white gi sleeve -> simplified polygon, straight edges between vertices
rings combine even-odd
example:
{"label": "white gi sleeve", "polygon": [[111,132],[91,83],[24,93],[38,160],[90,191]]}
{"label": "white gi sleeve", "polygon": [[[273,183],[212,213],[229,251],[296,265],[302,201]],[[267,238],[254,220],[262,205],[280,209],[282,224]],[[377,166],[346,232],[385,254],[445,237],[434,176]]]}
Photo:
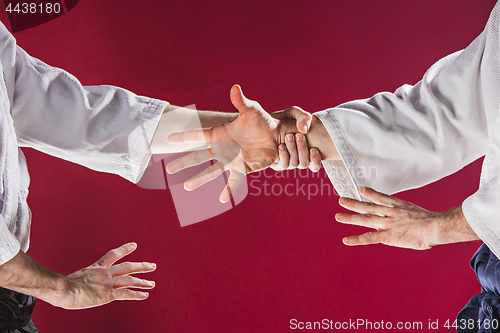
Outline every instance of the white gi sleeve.
{"label": "white gi sleeve", "polygon": [[326,127],[341,156],[342,161],[325,161],[324,166],[339,195],[361,199],[357,189],[361,186],[368,186],[388,194],[422,186],[451,174],[489,152],[483,166],[482,174],[488,173],[487,182],[483,179],[479,191],[464,202],[464,214],[474,230],[496,254],[500,254],[500,185],[496,171],[500,163],[498,157],[500,153],[498,120],[500,91],[499,37],[498,33],[500,4],[497,3],[482,34],[464,50],[441,59],[428,70],[421,81],[414,86],[404,85],[392,93],[380,93],[368,99],[349,102],[316,114]]}
{"label": "white gi sleeve", "polygon": [[31,147],[54,156],[83,165],[94,170],[117,174],[133,182],[137,182],[142,174],[149,159],[148,149],[158,122],[167,102],[136,95],[124,89],[112,86],[84,86],[72,75],[61,69],[52,67],[32,57],[16,45],[13,36],[2,26],[0,32],[8,43],[0,46],[9,49],[2,52],[5,75],[11,106],[11,110],[19,146]]}
{"label": "white gi sleeve", "polygon": [[2,265],[13,258],[16,254],[17,255],[21,248],[21,245],[19,241],[8,228],[7,223],[2,215],[0,215],[0,265]]}

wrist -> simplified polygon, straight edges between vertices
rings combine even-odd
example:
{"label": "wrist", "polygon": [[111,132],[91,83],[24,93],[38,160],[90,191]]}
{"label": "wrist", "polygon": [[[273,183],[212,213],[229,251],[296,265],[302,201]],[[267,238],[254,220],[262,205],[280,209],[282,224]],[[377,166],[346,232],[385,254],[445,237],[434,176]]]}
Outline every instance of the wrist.
{"label": "wrist", "polygon": [[35,297],[44,301],[54,306],[65,308],[67,307],[68,297],[72,290],[70,280],[62,274],[55,273],[50,279],[51,281],[42,289],[38,295],[34,295]]}
{"label": "wrist", "polygon": [[480,239],[470,226],[465,217],[462,211],[462,207],[458,206],[447,211],[439,214],[439,217],[435,219],[435,226],[437,230],[435,231],[436,239],[436,244],[445,244],[478,240]]}
{"label": "wrist", "polygon": [[317,116],[313,115],[309,132],[305,135],[308,143],[308,148],[317,148],[320,153],[322,160],[340,160],[340,156],[335,145],[328,132],[325,126]]}

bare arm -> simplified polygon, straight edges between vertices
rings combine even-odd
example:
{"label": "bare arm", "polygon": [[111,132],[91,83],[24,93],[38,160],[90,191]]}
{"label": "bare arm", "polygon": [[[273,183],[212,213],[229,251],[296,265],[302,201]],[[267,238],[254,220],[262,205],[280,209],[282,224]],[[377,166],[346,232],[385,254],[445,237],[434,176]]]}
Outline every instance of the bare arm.
{"label": "bare arm", "polygon": [[[196,110],[198,117],[203,128],[214,127],[230,122],[236,119],[239,113],[235,112],[230,112],[208,111],[200,111]],[[193,112],[193,110],[188,108],[172,105],[169,104],[164,110],[164,114],[175,110],[183,112]]]}
{"label": "bare arm", "polygon": [[114,265],[115,262],[134,251],[138,245],[134,243],[129,243],[110,251],[97,262],[83,269],[66,276],[52,271],[42,265],[26,254],[21,251],[11,260],[0,266],[0,286],[41,299],[55,306],[70,309],[88,308],[105,304],[115,300],[141,300],[148,298],[148,293],[132,290],[128,288],[150,289],[154,287],[154,282],[140,279],[129,275],[132,274],[150,272],[156,269],[156,265],[149,263],[123,263]]}

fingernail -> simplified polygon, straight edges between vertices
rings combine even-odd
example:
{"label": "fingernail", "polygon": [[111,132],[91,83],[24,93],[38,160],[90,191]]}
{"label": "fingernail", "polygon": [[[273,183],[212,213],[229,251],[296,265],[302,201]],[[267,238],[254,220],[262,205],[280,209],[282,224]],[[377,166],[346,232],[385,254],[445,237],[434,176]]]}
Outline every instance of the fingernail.
{"label": "fingernail", "polygon": [[286,135],[287,142],[288,141],[290,142],[293,141],[293,135],[291,134],[290,134]]}
{"label": "fingernail", "polygon": [[339,202],[344,204],[345,203],[347,202],[347,199],[343,197],[339,199]]}
{"label": "fingernail", "polygon": [[156,269],[157,265],[154,263],[152,263],[151,266],[153,269]]}
{"label": "fingernail", "polygon": [[302,123],[302,127],[301,125],[303,131],[306,132],[307,132],[307,125],[303,124]]}
{"label": "fingernail", "polygon": [[143,296],[147,298],[148,296],[149,298],[149,293],[147,292],[142,292]]}
{"label": "fingernail", "polygon": [[301,134],[296,134],[296,137],[298,141],[302,141],[303,139],[303,135]]}
{"label": "fingernail", "polygon": [[149,283],[149,286],[154,287],[155,286],[155,282],[153,281],[149,281],[148,285]]}
{"label": "fingernail", "polygon": [[318,153],[316,149],[312,149],[311,151],[311,155],[314,156],[316,156]]}
{"label": "fingernail", "polygon": [[344,216],[344,214],[336,214],[337,219],[342,219]]}
{"label": "fingernail", "polygon": [[128,244],[133,248],[136,248],[137,246],[138,245],[134,242],[132,242]]}
{"label": "fingernail", "polygon": [[285,149],[286,148],[282,145],[280,145],[279,148],[279,150],[284,151]]}
{"label": "fingernail", "polygon": [[365,187],[360,187],[360,190],[359,188],[360,193],[363,193],[365,191]]}

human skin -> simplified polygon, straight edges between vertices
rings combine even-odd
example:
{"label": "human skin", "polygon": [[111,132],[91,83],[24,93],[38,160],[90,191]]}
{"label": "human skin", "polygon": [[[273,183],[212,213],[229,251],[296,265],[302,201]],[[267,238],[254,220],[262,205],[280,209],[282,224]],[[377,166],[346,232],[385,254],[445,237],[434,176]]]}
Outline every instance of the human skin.
{"label": "human skin", "polygon": [[[146,292],[133,289],[152,289],[156,285],[153,281],[137,278],[134,274],[153,272],[156,268],[156,264],[145,262],[128,262],[116,264],[117,261],[134,251],[137,247],[137,243],[128,243],[110,251],[98,261],[91,265],[66,276],[48,269],[25,253],[21,251],[9,261],[0,266],[0,286],[22,293],[34,296],[55,306],[70,309],[79,309],[99,306],[115,300],[144,300],[150,295]],[[311,115],[304,111],[290,110],[276,113],[270,118],[284,131],[296,133],[301,131],[306,132],[311,123]],[[195,111],[203,127],[222,126],[236,121],[238,114],[221,112],[204,111]],[[157,130],[154,135],[150,147],[153,153],[161,153],[165,150],[167,139],[162,132]],[[173,110],[180,110],[180,114],[194,111],[170,105],[165,108],[160,122],[168,120],[167,114]],[[284,133],[278,137],[284,137]],[[276,148],[276,142],[272,146]]]}
{"label": "human skin", "polygon": [[115,300],[144,300],[150,295],[146,292],[133,290],[129,288],[151,289],[155,286],[155,282],[137,278],[130,274],[153,272],[156,268],[156,264],[145,262],[127,262],[114,265],[117,261],[134,251],[137,247],[137,243],[128,243],[110,251],[94,264],[66,276],[48,269],[23,252],[21,251],[12,259],[0,266],[0,285],[5,288],[36,297],[58,307],[69,309],[80,309],[93,307],[105,304]]}
{"label": "human skin", "polygon": [[[269,126],[268,115],[258,102],[246,99],[241,92],[241,87],[233,87],[231,97],[235,106],[241,113],[235,121],[241,121],[244,126],[221,125],[209,129],[173,134],[168,139],[171,143],[194,142],[234,142],[243,150],[252,148],[252,154],[239,156],[247,166],[252,163],[258,167],[248,167],[244,170],[237,170],[220,162],[217,170],[210,169],[186,182],[185,189],[192,190],[215,178],[224,170],[230,170],[232,174],[243,175],[270,167],[276,170],[283,170],[309,166],[312,171],[318,171],[319,160],[341,160],[340,155],[326,128],[318,118],[313,117],[307,134],[295,134],[295,141],[293,137],[294,131],[284,133],[276,130],[277,126]],[[348,246],[380,243],[393,246],[415,249],[429,249],[436,245],[476,240],[479,239],[466,220],[460,205],[442,213],[431,212],[413,204],[379,192],[369,188],[362,187],[359,192],[372,202],[368,203],[348,198],[339,198],[340,205],[359,214],[337,214],[336,219],[340,222],[373,228],[377,231],[346,237],[342,241]],[[173,173],[218,157],[208,149],[168,163],[167,172]],[[284,111],[290,113],[305,112],[301,108],[294,106]],[[261,134],[265,133],[265,149],[262,149]],[[239,181],[227,186],[236,188]],[[251,114],[253,118],[245,118],[241,116]],[[276,150],[271,147],[273,141],[276,145]],[[229,199],[227,190],[225,201]],[[260,130],[256,136],[255,130]],[[235,100],[235,94],[239,99]],[[218,152],[219,156],[224,152]]]}

